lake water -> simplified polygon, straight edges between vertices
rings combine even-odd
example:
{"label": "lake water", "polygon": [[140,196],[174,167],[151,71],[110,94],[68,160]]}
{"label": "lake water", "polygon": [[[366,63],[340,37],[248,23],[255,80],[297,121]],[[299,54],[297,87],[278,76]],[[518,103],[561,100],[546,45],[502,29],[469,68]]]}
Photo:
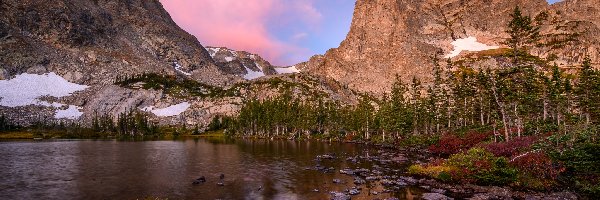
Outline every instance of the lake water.
{"label": "lake water", "polygon": [[[412,199],[424,192],[417,187],[406,187],[386,188],[378,181],[371,181],[361,185],[354,185],[354,177],[339,173],[340,168],[363,168],[384,172],[378,176],[393,175],[402,175],[405,166],[394,164],[383,164],[373,161],[361,161],[360,158],[365,158],[382,152],[358,144],[328,143],[313,141],[257,140],[212,138],[214,139],[187,139],[168,141],[151,141],[133,142],[110,140],[95,141],[89,140],[0,141],[0,199],[143,199],[149,197],[175,199],[331,199],[331,191],[343,192],[354,187],[361,188],[360,194],[352,196],[352,199],[385,199],[391,197],[402,199]],[[337,158],[320,160],[315,157],[325,154],[335,154]],[[207,179],[206,183],[194,185],[193,180],[203,175]],[[318,167],[335,169],[328,172],[316,169]],[[332,179],[340,179],[343,183],[333,183]],[[224,174],[224,179],[220,180],[220,174]],[[219,181],[225,185],[219,186]]]}

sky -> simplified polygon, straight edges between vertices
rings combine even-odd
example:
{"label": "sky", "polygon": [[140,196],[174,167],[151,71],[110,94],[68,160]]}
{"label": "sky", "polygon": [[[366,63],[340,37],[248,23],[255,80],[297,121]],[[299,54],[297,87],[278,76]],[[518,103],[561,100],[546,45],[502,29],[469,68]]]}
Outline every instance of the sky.
{"label": "sky", "polygon": [[[324,54],[328,49],[338,47],[345,37],[349,30],[352,18],[355,0],[160,0],[175,22],[186,31],[192,34],[205,46],[225,47],[236,50],[242,50],[258,54],[276,66],[288,66],[306,61],[312,56],[318,54]],[[552,3],[560,0],[547,0]]]}
{"label": "sky", "polygon": [[349,31],[355,0],[160,0],[175,22],[185,30],[197,37],[203,46],[227,47],[236,50],[242,50],[258,54],[275,65],[282,66],[287,66],[306,61],[315,54],[324,54],[329,48],[337,47]]}

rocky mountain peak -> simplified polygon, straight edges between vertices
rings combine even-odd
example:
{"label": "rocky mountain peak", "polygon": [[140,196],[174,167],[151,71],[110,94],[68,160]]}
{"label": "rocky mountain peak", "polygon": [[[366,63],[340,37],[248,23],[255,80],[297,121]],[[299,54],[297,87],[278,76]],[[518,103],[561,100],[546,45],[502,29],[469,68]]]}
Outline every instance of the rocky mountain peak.
{"label": "rocky mountain peak", "polygon": [[206,49],[219,67],[223,70],[230,74],[234,74],[249,80],[259,78],[263,76],[290,73],[295,73],[299,72],[294,66],[290,67],[282,67],[274,66],[257,54],[250,53],[245,51],[238,51],[223,47],[207,47]]}
{"label": "rocky mountain peak", "polygon": [[[339,47],[330,50],[322,57],[314,57],[308,62],[300,65],[302,69],[331,77],[352,88],[365,92],[381,93],[389,90],[396,74],[408,81],[414,77],[427,81],[430,77],[433,56],[443,59],[455,49],[451,42],[472,37],[483,45],[503,47],[502,43],[508,36],[505,32],[513,10],[517,5],[522,9],[524,14],[534,17],[543,12],[558,14],[555,19],[546,19],[542,24],[543,35],[547,36],[547,41],[561,33],[577,34],[578,39],[566,43],[559,48],[553,47],[544,47],[534,51],[539,52],[550,52],[539,56],[546,57],[553,53],[558,57],[557,62],[565,66],[577,65],[586,55],[590,55],[597,64],[598,58],[598,37],[593,30],[597,29],[597,14],[590,17],[581,13],[584,9],[593,12],[598,10],[595,4],[569,0],[551,6],[544,0],[476,0],[472,1],[450,0],[357,0],[350,32]],[[562,27],[576,21],[577,25],[558,31],[557,27]]]}

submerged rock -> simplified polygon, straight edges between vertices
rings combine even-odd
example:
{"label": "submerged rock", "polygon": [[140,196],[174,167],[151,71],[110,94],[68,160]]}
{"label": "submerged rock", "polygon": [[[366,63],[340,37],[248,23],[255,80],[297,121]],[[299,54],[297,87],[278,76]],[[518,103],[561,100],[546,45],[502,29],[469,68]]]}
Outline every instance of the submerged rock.
{"label": "submerged rock", "polygon": [[193,184],[199,184],[204,183],[206,182],[206,178],[203,176],[202,176],[198,178],[194,181],[193,180]]}

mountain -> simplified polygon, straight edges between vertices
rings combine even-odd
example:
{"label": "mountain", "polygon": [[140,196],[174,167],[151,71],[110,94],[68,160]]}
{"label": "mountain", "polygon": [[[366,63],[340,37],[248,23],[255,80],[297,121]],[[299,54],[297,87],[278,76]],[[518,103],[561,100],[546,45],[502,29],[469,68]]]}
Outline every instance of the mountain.
{"label": "mountain", "polygon": [[0,77],[4,78],[25,72],[55,72],[74,82],[86,84],[108,83],[113,81],[117,75],[131,75],[145,72],[166,73],[173,73],[173,63],[178,62],[184,71],[189,72],[194,79],[213,85],[225,85],[233,81],[236,77],[228,75],[213,62],[208,53],[194,37],[177,26],[158,0],[129,0],[125,1],[109,0],[64,0],[52,1],[26,0],[22,1],[10,0],[0,2],[0,38]]}
{"label": "mountain", "polygon": [[235,115],[245,100],[277,96],[285,89],[291,90],[293,95],[301,98],[323,95],[334,101],[352,102],[356,99],[355,94],[330,79],[315,78],[307,74],[295,75],[300,71],[293,67],[276,67],[258,55],[243,51],[237,51],[222,47],[204,47],[192,36],[176,25],[158,0],[9,0],[0,2],[0,103],[0,115],[19,125],[29,125],[36,123],[76,122],[89,125],[95,117],[109,116],[116,120],[119,115],[132,111],[146,112],[153,121],[165,125],[206,125],[217,115]]}
{"label": "mountain", "polygon": [[294,66],[290,67],[279,67],[271,65],[270,63],[258,55],[244,51],[237,51],[229,49],[225,47],[207,47],[207,50],[218,66],[229,74],[234,74],[247,80],[251,80],[270,75],[293,73],[299,72]]}
{"label": "mountain", "polygon": [[538,55],[543,58],[556,57],[555,62],[562,67],[578,66],[586,55],[589,55],[596,65],[600,59],[599,50],[600,38],[597,33],[600,26],[597,14],[600,6],[592,0],[567,0],[550,6],[545,0],[476,0],[472,1],[450,0],[357,0],[350,32],[338,48],[331,49],[324,56],[315,56],[305,63],[297,64],[301,70],[324,75],[332,78],[351,88],[364,92],[381,93],[388,91],[397,73],[407,82],[414,77],[425,80],[431,80],[432,57],[457,59],[461,56],[451,55],[455,48],[482,47],[504,48],[503,42],[508,36],[506,32],[511,13],[517,5],[523,10],[524,14],[533,17],[540,27],[543,45],[531,51],[545,53]]}
{"label": "mountain", "polygon": [[[229,87],[244,81],[244,76],[259,73],[266,75],[277,74],[276,69],[257,55],[244,52],[227,51],[210,53],[194,37],[178,27],[158,0],[9,0],[0,2],[0,78],[0,113],[18,124],[24,125],[44,121],[77,121],[86,123],[98,115],[109,115],[114,117],[129,110],[145,110],[163,124],[206,123],[215,115],[234,113],[241,98],[200,98],[170,93],[165,89],[146,89],[115,84],[117,82],[147,74],[156,74],[160,76],[175,77],[179,80],[188,80],[205,89],[215,89]],[[233,52],[237,55],[229,63],[223,52]],[[160,81],[171,80],[166,78]]]}

